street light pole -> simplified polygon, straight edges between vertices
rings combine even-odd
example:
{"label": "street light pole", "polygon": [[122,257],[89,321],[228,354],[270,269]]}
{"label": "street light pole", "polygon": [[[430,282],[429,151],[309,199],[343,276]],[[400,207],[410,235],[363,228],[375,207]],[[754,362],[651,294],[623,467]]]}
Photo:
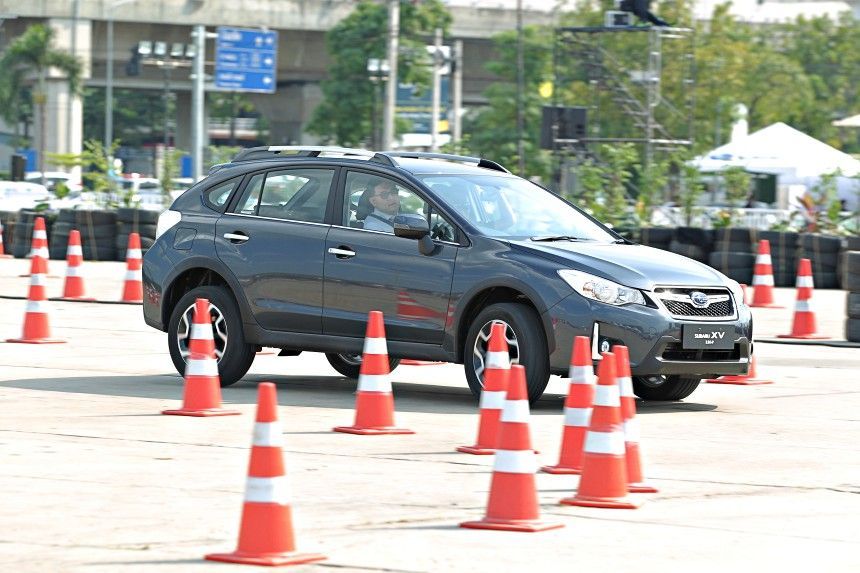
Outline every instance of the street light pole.
{"label": "street light pole", "polygon": [[105,124],[104,149],[107,154],[109,152],[113,143],[113,92],[114,70],[114,49],[113,45],[114,35],[114,9],[120,6],[131,3],[137,0],[115,0],[108,5],[107,20],[107,32],[106,45],[107,49],[106,60]]}
{"label": "street light pole", "polygon": [[437,153],[439,149],[439,130],[441,90],[442,38],[442,29],[438,27],[435,31],[435,37],[433,58],[432,79],[431,127],[431,141],[430,150]]}
{"label": "street light pole", "polygon": [[389,69],[387,89],[384,113],[384,127],[382,149],[387,150],[391,149],[394,141],[395,108],[398,83],[398,65],[400,0],[388,0],[389,15],[388,59]]}
{"label": "street light pole", "polygon": [[203,160],[205,83],[205,62],[206,30],[204,25],[195,25],[192,34],[195,47],[195,55],[192,66],[192,131],[191,135],[192,153],[192,176],[195,182],[202,178],[203,173],[202,164]]}

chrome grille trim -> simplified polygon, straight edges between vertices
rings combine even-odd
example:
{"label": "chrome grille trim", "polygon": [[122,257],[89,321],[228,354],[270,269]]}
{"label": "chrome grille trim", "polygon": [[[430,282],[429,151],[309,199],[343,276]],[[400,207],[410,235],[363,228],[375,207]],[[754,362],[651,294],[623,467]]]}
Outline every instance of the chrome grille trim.
{"label": "chrome grille trim", "polygon": [[[650,294],[660,308],[667,312],[672,317],[679,320],[703,322],[714,321],[728,321],[737,319],[737,308],[729,289],[724,287],[704,286],[662,286],[656,286]],[[696,291],[702,292],[709,298],[704,306],[698,306],[693,303],[689,294]]]}

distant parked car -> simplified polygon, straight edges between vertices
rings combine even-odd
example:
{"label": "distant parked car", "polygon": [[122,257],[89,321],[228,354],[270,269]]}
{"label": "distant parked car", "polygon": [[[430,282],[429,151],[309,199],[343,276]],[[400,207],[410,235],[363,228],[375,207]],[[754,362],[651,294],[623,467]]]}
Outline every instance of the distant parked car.
{"label": "distant parked car", "polygon": [[[81,192],[83,187],[80,181],[73,179],[73,175],[68,173],[56,171],[46,171],[44,185],[50,191],[55,191],[57,184],[62,183],[66,185],[71,192]],[[42,184],[42,173],[38,171],[28,172],[25,176],[25,181],[38,184]]]}
{"label": "distant parked car", "polygon": [[0,181],[0,210],[7,211],[16,211],[22,209],[31,209],[40,204],[46,203],[55,198],[48,190],[45,186],[36,183],[26,182]]}

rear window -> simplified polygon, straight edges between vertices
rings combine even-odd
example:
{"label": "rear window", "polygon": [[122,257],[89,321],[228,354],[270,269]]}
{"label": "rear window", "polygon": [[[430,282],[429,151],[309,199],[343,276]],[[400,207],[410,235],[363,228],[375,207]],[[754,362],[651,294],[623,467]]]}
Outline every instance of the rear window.
{"label": "rear window", "polygon": [[209,207],[218,211],[223,211],[233,191],[237,186],[242,177],[237,177],[215,185],[204,192],[203,197],[204,201]]}

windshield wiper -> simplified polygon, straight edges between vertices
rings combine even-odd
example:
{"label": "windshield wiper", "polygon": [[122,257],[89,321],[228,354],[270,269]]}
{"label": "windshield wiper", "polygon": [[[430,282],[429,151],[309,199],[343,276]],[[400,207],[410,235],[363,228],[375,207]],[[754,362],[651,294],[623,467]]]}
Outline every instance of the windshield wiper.
{"label": "windshield wiper", "polygon": [[531,241],[538,242],[570,241],[588,241],[593,239],[578,237],[567,235],[550,235],[546,236],[535,236],[530,238]]}

